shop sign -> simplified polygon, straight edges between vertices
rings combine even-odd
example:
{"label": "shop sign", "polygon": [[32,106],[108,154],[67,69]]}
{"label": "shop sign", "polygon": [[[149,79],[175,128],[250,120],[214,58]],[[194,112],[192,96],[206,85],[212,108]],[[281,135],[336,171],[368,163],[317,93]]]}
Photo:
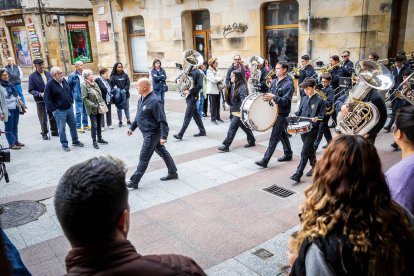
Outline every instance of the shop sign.
{"label": "shop sign", "polygon": [[244,33],[248,28],[248,26],[244,24],[240,23],[233,23],[232,25],[228,25],[223,27],[223,37],[225,38],[229,33],[236,32]]}
{"label": "shop sign", "polygon": [[88,27],[88,22],[69,22],[66,24],[67,30],[68,38],[71,57],[71,62],[74,63],[78,61],[81,61],[85,63],[89,63],[93,61]]}
{"label": "shop sign", "polygon": [[25,26],[23,17],[21,16],[23,15],[14,15],[12,16],[4,17],[5,25],[9,27],[12,27]]}

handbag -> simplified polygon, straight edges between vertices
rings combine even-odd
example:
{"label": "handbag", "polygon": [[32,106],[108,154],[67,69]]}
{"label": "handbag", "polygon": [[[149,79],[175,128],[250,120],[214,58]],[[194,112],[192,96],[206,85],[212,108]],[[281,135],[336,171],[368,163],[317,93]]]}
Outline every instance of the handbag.
{"label": "handbag", "polygon": [[163,86],[163,92],[167,92],[169,88],[168,87],[165,83]]}
{"label": "handbag", "polygon": [[220,91],[226,88],[226,84],[222,81],[218,82],[217,81],[217,86]]}
{"label": "handbag", "polygon": [[26,110],[24,105],[21,99],[19,98],[18,97],[17,106],[19,110],[19,112],[22,116],[25,112],[26,114]]}
{"label": "handbag", "polygon": [[104,102],[100,102],[102,103],[99,103],[99,107],[98,110],[100,114],[104,114],[108,112],[109,110],[107,106]]}

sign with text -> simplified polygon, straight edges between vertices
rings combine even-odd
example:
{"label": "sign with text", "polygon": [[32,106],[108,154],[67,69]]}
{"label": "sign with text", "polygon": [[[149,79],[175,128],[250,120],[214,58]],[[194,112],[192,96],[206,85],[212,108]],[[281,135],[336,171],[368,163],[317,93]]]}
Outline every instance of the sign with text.
{"label": "sign with text", "polygon": [[90,43],[89,31],[88,26],[88,22],[69,22],[66,24],[71,57],[71,62],[74,63],[77,61],[81,61],[85,63],[89,63],[92,62],[92,53]]}
{"label": "sign with text", "polygon": [[21,16],[23,15],[12,15],[14,16],[10,16],[4,17],[5,25],[9,27],[12,27],[25,26],[23,17]]}

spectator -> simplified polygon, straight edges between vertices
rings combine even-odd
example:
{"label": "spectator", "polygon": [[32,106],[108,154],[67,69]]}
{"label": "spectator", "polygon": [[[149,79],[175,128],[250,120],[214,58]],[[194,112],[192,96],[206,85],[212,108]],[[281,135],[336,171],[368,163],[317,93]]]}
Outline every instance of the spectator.
{"label": "spectator", "polygon": [[[130,80],[127,74],[124,72],[122,63],[115,63],[113,67],[112,71],[110,75],[111,85],[113,89],[118,88],[125,91],[126,95],[125,109],[124,110],[127,121],[127,125],[131,125],[129,108],[129,104],[130,92],[129,93],[130,85]],[[122,127],[122,109],[117,109],[117,113],[119,121],[118,127]]]}
{"label": "spectator", "polygon": [[402,150],[402,160],[387,171],[386,174],[387,181],[389,186],[392,198],[405,207],[414,215],[414,105],[409,105],[411,106],[402,107],[397,111],[393,133],[395,141]]}
{"label": "spectator", "polygon": [[100,77],[98,77],[95,81],[98,85],[102,93],[102,97],[106,104],[108,108],[108,112],[102,115],[101,125],[101,129],[103,132],[105,125],[104,115],[106,115],[106,121],[108,128],[113,129],[112,122],[111,107],[112,103],[111,94],[111,86],[109,78],[109,71],[107,68],[103,68],[98,72],[100,73]]}
{"label": "spectator", "polygon": [[82,96],[87,113],[90,117],[91,125],[91,134],[94,148],[99,149],[98,143],[103,144],[108,144],[108,142],[103,139],[101,133],[101,122],[103,119],[103,115],[101,111],[101,104],[104,103],[101,92],[98,85],[94,81],[93,71],[89,69],[85,69],[82,74],[83,79],[85,80],[81,87]]}
{"label": "spectator", "polygon": [[206,117],[207,115],[207,105],[208,101],[207,94],[207,80],[206,75],[207,77],[207,71],[209,67],[208,63],[207,61],[203,61],[203,63],[200,67],[200,73],[202,73],[204,77],[203,80],[203,86],[202,90],[200,90],[199,94],[199,98],[197,104],[198,111],[201,118]]}
{"label": "spectator", "polygon": [[57,216],[62,228],[72,247],[65,260],[68,276],[84,274],[91,275],[140,275],[144,276],[179,275],[206,275],[195,261],[187,257],[172,254],[162,255],[141,256],[127,238],[130,222],[130,211],[128,203],[128,193],[125,181],[126,168],[122,162],[112,157],[96,157],[76,165],[68,169],[62,177],[56,190],[54,202]]}
{"label": "spectator", "polygon": [[244,67],[243,62],[241,59],[240,55],[236,54],[233,58],[234,61],[230,66],[227,72],[225,83],[229,86],[231,85],[231,73],[235,70],[241,71],[244,77],[245,75],[245,71]]}
{"label": "spectator", "polygon": [[53,115],[50,111],[46,111],[44,100],[44,90],[47,83],[52,78],[49,72],[45,70],[44,60],[40,59],[35,59],[33,62],[37,70],[29,76],[29,80],[28,89],[30,94],[32,94],[36,103],[37,113],[41,128],[41,135],[44,140],[49,140],[48,133],[49,135],[48,123],[49,121],[50,130],[52,136],[58,136],[58,131],[56,121]]}
{"label": "spectator", "polygon": [[409,212],[392,200],[382,170],[381,161],[373,144],[361,136],[355,135],[339,135],[331,142],[321,158],[317,163],[313,177],[313,183],[305,192],[305,200],[302,206],[301,221],[301,229],[298,235],[295,251],[299,255],[293,266],[292,275],[414,275],[414,264],[412,260],[414,252],[414,218]]}
{"label": "spectator", "polygon": [[264,61],[264,66],[266,69],[266,70],[270,72],[272,68],[269,66],[269,62],[266,58]]}
{"label": "spectator", "polygon": [[64,151],[68,152],[70,149],[68,146],[68,141],[66,137],[66,123],[69,127],[72,140],[72,146],[84,147],[84,145],[79,141],[77,132],[75,119],[72,106],[73,102],[73,95],[67,81],[62,77],[62,70],[58,67],[52,67],[50,71],[52,78],[46,85],[44,95],[46,109],[52,112],[56,120],[59,132],[59,136],[62,147]]}
{"label": "spectator", "polygon": [[166,81],[167,77],[165,70],[161,67],[161,62],[158,58],[153,61],[153,67],[151,71],[153,90],[154,93],[159,96],[163,104],[164,104],[164,97],[165,93],[168,88],[166,85]]}
{"label": "spectator", "polygon": [[9,77],[7,69],[0,68],[0,95],[1,99],[0,108],[1,106],[0,115],[0,120],[4,121],[5,125],[6,138],[9,144],[9,149],[20,149],[25,145],[19,141],[18,137],[19,111],[18,94],[14,85],[9,81]]}
{"label": "spectator", "polygon": [[[88,120],[85,107],[82,98],[80,85],[84,82],[82,75],[84,69],[84,65],[82,61],[76,61],[75,64],[76,70],[69,75],[67,82],[71,90],[75,103],[76,121],[76,125],[77,131],[81,133],[85,133],[85,130],[92,130],[88,125]],[[82,127],[83,124],[83,129]]]}
{"label": "spectator", "polygon": [[22,101],[25,108],[27,108],[23,92],[22,90],[21,81],[23,77],[23,73],[20,67],[16,65],[14,59],[10,56],[7,60],[8,65],[5,66],[6,69],[9,75],[9,80],[16,89],[19,97],[20,97]]}
{"label": "spectator", "polygon": [[206,92],[208,96],[209,94],[210,104],[211,122],[216,125],[218,124],[217,121],[224,122],[220,117],[220,94],[219,83],[224,81],[218,69],[218,63],[216,58],[211,58],[208,62],[209,67],[207,71],[207,90]]}

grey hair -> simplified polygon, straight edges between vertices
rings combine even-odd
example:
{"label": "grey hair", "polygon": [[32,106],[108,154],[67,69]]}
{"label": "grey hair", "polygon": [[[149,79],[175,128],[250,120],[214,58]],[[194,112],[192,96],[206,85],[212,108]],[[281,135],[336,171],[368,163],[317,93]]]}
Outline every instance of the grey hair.
{"label": "grey hair", "polygon": [[59,67],[55,67],[57,66],[53,67],[50,69],[50,73],[53,77],[58,71],[61,71],[61,68]]}
{"label": "grey hair", "polygon": [[84,63],[81,61],[76,61],[74,65],[77,67],[79,67],[77,66]]}
{"label": "grey hair", "polygon": [[83,79],[86,79],[88,76],[93,75],[93,71],[90,69],[85,69],[84,71],[83,69],[82,75]]}

